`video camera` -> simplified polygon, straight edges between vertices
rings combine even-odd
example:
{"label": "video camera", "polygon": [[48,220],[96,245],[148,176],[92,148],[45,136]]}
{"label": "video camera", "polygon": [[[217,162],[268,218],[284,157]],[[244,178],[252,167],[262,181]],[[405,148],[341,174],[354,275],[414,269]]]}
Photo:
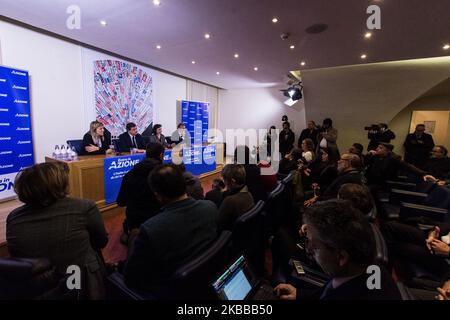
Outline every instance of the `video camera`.
{"label": "video camera", "polygon": [[379,131],[381,129],[380,125],[376,124],[372,124],[371,126],[364,127],[364,130],[369,131]]}

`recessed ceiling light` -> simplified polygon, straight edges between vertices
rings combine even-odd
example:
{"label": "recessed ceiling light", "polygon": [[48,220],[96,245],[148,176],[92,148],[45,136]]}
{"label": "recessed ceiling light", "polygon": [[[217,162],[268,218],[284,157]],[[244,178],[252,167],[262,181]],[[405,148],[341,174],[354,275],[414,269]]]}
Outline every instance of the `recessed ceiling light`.
{"label": "recessed ceiling light", "polygon": [[153,4],[156,6],[160,6],[161,5],[161,1],[159,0],[153,0]]}
{"label": "recessed ceiling light", "polygon": [[220,75],[220,72],[216,72],[216,75]]}
{"label": "recessed ceiling light", "polygon": [[196,61],[194,60],[190,63],[195,64],[196,64]]}
{"label": "recessed ceiling light", "polygon": [[448,44],[447,44],[443,46],[443,49],[446,50],[450,49],[450,45]]}
{"label": "recessed ceiling light", "polygon": [[161,49],[161,45],[157,45],[156,47],[158,50]]}
{"label": "recessed ceiling light", "polygon": [[272,20],[273,23],[277,23],[279,21],[277,17],[274,17]]}
{"label": "recessed ceiling light", "polygon": [[364,37],[368,39],[372,37],[372,33],[370,32],[366,32],[364,36]]}
{"label": "recessed ceiling light", "polygon": [[254,71],[258,71],[258,67],[254,67]]}
{"label": "recessed ceiling light", "polygon": [[235,53],[234,56],[234,58],[237,58],[235,59],[239,58],[239,54],[237,53]]}
{"label": "recessed ceiling light", "polygon": [[211,34],[205,33],[204,35],[205,39],[210,39],[211,36],[209,35]]}
{"label": "recessed ceiling light", "polygon": [[303,60],[301,63],[301,66],[305,66],[306,64]]}
{"label": "recessed ceiling light", "polygon": [[361,59],[366,59],[367,57],[367,55],[366,54],[362,54],[361,57]]}
{"label": "recessed ceiling light", "polygon": [[291,50],[295,49],[295,47],[296,46],[292,45],[290,47]]}
{"label": "recessed ceiling light", "polygon": [[108,23],[104,20],[101,20],[100,23],[102,26],[106,26],[107,24]]}

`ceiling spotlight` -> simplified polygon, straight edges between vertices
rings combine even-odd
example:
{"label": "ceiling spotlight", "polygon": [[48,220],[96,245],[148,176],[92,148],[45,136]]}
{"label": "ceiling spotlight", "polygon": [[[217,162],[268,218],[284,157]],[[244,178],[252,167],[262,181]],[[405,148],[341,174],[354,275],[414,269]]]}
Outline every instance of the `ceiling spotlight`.
{"label": "ceiling spotlight", "polygon": [[216,72],[216,75],[220,75],[220,72]]}
{"label": "ceiling spotlight", "polygon": [[272,20],[273,23],[277,23],[279,21],[277,17],[274,17]]}
{"label": "ceiling spotlight", "polygon": [[284,96],[285,96],[295,101],[302,99],[303,95],[302,94],[303,85],[302,87],[301,82],[298,83],[289,88],[284,90],[279,90],[283,92]]}
{"label": "ceiling spotlight", "polygon": [[161,45],[157,45],[156,48],[157,50],[158,48],[158,50],[162,48]]}
{"label": "ceiling spotlight", "polygon": [[108,23],[104,20],[101,20],[100,23],[102,26],[106,26],[107,24]]}
{"label": "ceiling spotlight", "polygon": [[193,64],[196,64],[196,61],[194,60],[190,62]]}
{"label": "ceiling spotlight", "polygon": [[303,60],[301,63],[301,66],[305,66],[306,64]]}
{"label": "ceiling spotlight", "polygon": [[448,44],[447,44],[443,46],[443,49],[446,50],[450,49],[450,45]]}
{"label": "ceiling spotlight", "polygon": [[370,32],[366,32],[368,33],[365,33],[364,37],[367,39],[371,38],[372,37],[372,33]]}
{"label": "ceiling spotlight", "polygon": [[258,67],[254,67],[254,71],[258,71]]}
{"label": "ceiling spotlight", "polygon": [[239,54],[237,53],[235,53],[234,56],[234,58],[237,58],[235,59],[239,58]]}
{"label": "ceiling spotlight", "polygon": [[290,47],[291,50],[295,49],[295,47],[296,46],[292,45]]}
{"label": "ceiling spotlight", "polygon": [[205,39],[210,39],[211,35],[210,37],[210,34],[206,33],[207,34],[204,34]]}
{"label": "ceiling spotlight", "polygon": [[361,57],[361,59],[366,59],[367,57],[367,55],[366,54],[362,54]]}
{"label": "ceiling spotlight", "polygon": [[161,1],[159,0],[153,0],[153,4],[156,6],[160,6],[161,5]]}

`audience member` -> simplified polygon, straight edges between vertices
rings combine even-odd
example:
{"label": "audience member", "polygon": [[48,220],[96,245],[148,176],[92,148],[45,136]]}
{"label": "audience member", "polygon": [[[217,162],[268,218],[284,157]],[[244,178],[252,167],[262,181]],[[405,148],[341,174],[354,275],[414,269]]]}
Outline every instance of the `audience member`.
{"label": "audience member", "polygon": [[283,129],[280,133],[279,140],[279,150],[281,154],[282,159],[283,158],[292,150],[295,139],[295,135],[293,131],[290,128],[290,123],[286,121],[283,124]]}
{"label": "audience member", "polygon": [[275,126],[271,126],[267,132],[267,133],[265,137],[267,152],[267,156],[269,156],[270,157],[272,153],[272,130],[276,130],[276,128]]}
{"label": "audience member", "polygon": [[393,153],[393,145],[385,143],[380,143],[376,150],[371,150],[367,155],[365,161],[367,165],[366,172],[366,177],[369,185],[384,186],[387,180],[395,180],[400,169],[416,175],[421,178],[425,177],[426,173],[412,165],[401,160],[398,156]]}
{"label": "audience member", "polygon": [[297,148],[294,148],[281,160],[279,164],[279,168],[278,172],[281,174],[288,174],[292,171],[298,169],[299,163],[299,162],[302,158],[302,150]]}
{"label": "audience member", "polygon": [[6,235],[9,254],[13,257],[22,258],[48,258],[60,275],[66,275],[67,268],[72,265],[78,266],[82,274],[82,287],[78,298],[87,299],[104,299],[105,295],[103,282],[105,273],[101,251],[107,244],[108,238],[101,215],[94,201],[71,198],[67,196],[69,191],[69,167],[64,163],[59,162],[55,163],[41,163],[23,170],[17,175],[14,187],[19,199],[24,205],[14,210],[8,215],[6,223]]}
{"label": "audience member", "polygon": [[205,250],[217,237],[217,208],[212,202],[203,200],[194,200],[186,195],[186,187],[182,172],[175,167],[168,165],[162,165],[155,168],[149,176],[149,183],[162,207],[162,211],[157,215],[151,218],[141,225],[140,232],[131,248],[131,252],[124,271],[126,284],[131,287],[151,293],[156,296],[163,296],[170,295],[170,288],[167,288],[167,280],[182,263],[196,256]]}
{"label": "audience member", "polygon": [[182,143],[188,144],[190,143],[188,133],[185,128],[185,127],[184,123],[179,123],[177,127],[177,130],[172,134],[171,139],[172,144],[175,145]]}
{"label": "audience member", "polygon": [[304,140],[303,141],[301,145],[302,153],[302,159],[305,163],[309,163],[313,161],[315,153],[314,154],[315,146],[312,140],[308,138]]}
{"label": "audience member", "polygon": [[225,183],[220,179],[214,179],[212,185],[212,189],[208,192],[205,195],[205,200],[208,200],[214,202],[219,209],[223,199],[223,194],[226,189]]}
{"label": "audience member", "polygon": [[370,140],[367,151],[375,150],[380,143],[389,143],[396,137],[394,133],[389,129],[387,124],[383,123],[381,123],[370,130],[368,132],[368,139],[371,139]]}
{"label": "audience member", "polygon": [[415,132],[408,134],[404,143],[405,151],[405,161],[417,167],[422,168],[430,157],[430,153],[434,146],[434,142],[432,136],[429,134],[425,133],[425,124],[418,124],[416,127]]}
{"label": "audience member", "polygon": [[313,197],[305,202],[305,206],[309,206],[313,204],[317,201],[321,201],[336,198],[339,190],[342,185],[349,183],[361,184],[365,184],[366,180],[362,171],[361,162],[360,158],[356,155],[347,153],[348,154],[342,154],[340,159],[337,164],[337,169],[338,175],[334,181],[324,190],[322,195]]}
{"label": "audience member", "polygon": [[336,129],[332,126],[333,122],[330,118],[327,118],[323,120],[323,124],[319,132],[318,139],[319,143],[318,148],[322,149],[325,148],[334,148],[338,150],[337,144],[338,130]]}
{"label": "audience member", "polygon": [[319,130],[318,130],[314,121],[308,121],[307,128],[303,130],[302,131],[298,140],[298,148],[302,148],[302,144],[305,139],[311,139],[311,142],[312,140],[314,146],[317,146],[318,142],[318,138]]}
{"label": "audience member", "polygon": [[234,153],[234,164],[241,164],[244,166],[246,175],[246,184],[249,190],[252,195],[255,202],[262,200],[266,200],[267,196],[262,180],[261,173],[261,168],[257,164],[256,158],[252,157],[250,154],[250,149],[246,146],[237,146]]}
{"label": "audience member", "polygon": [[389,250],[391,261],[396,260],[403,262],[411,261],[439,277],[445,275],[448,270],[448,265],[445,259],[450,257],[450,245],[442,240],[449,236],[450,230],[450,224],[438,223],[429,231],[424,231],[415,226],[410,225],[398,222],[388,222],[382,225],[382,230],[386,240]]}
{"label": "audience member", "polygon": [[190,172],[186,171],[186,168],[184,164],[179,164],[181,165],[177,165],[177,167],[183,174],[183,176],[185,180],[186,188],[186,192],[188,196],[196,200],[203,200],[204,198],[204,192],[200,179],[196,176],[195,176]]}
{"label": "audience member", "polygon": [[238,217],[249,210],[254,204],[253,198],[246,185],[246,173],[244,168],[242,165],[234,164],[228,164],[222,169],[222,174],[227,190],[227,195],[224,199],[219,209],[218,222],[218,230],[232,230],[234,224]]}
{"label": "audience member", "polygon": [[123,178],[120,190],[117,199],[118,206],[126,207],[126,227],[125,234],[134,229],[139,228],[144,222],[159,212],[161,207],[148,183],[148,177],[154,168],[162,164],[164,153],[164,147],[158,143],[149,143],[146,150],[146,158],[134,166]]}
{"label": "audience member", "polygon": [[280,284],[274,289],[281,300],[307,299],[334,300],[401,300],[400,295],[396,286],[388,272],[380,265],[380,289],[370,290],[367,284],[369,275],[366,268],[374,264],[375,245],[370,226],[359,210],[355,209],[349,202],[341,200],[329,200],[315,205],[307,209],[304,215],[304,221],[307,227],[307,248],[313,254],[314,259],[331,279],[325,286],[312,293],[308,293],[306,289],[297,289],[289,284]]}
{"label": "audience member", "polygon": [[427,173],[433,176],[438,179],[443,180],[450,180],[450,158],[447,156],[448,152],[446,148],[442,145],[438,145],[433,148],[431,152],[431,157],[425,164],[423,168]]}
{"label": "audience member", "polygon": [[376,208],[374,200],[368,187],[362,184],[356,183],[346,183],[340,187],[338,192],[337,199],[346,200],[350,201],[353,206],[354,207],[359,210],[367,217],[372,219],[376,218]]}
{"label": "audience member", "polygon": [[310,164],[308,168],[304,171],[306,176],[308,176],[312,182],[311,186],[313,190],[326,190],[331,183],[336,179],[337,175],[337,162],[339,159],[339,154],[336,148],[324,148],[320,150],[321,154],[319,163]]}

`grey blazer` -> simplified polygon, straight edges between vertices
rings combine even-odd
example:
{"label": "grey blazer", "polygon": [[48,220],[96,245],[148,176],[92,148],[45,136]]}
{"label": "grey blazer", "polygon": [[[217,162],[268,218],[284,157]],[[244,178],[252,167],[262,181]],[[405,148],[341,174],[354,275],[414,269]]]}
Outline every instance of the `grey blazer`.
{"label": "grey blazer", "polygon": [[150,137],[149,142],[152,143],[157,143],[161,144],[165,147],[167,148],[170,145],[168,145],[164,135],[162,134],[160,135],[160,139],[158,139],[156,135],[152,134]]}
{"label": "grey blazer", "polygon": [[49,206],[42,208],[35,208],[25,205],[14,210],[8,215],[6,228],[7,244],[9,252],[12,257],[38,258],[48,258],[60,273],[65,275],[69,265],[78,265],[82,273],[82,287],[81,292],[84,297],[89,299],[102,298],[103,292],[103,277],[104,267],[101,255],[101,249],[105,247],[108,241],[103,219],[96,205],[93,201],[67,197],[59,200]]}

